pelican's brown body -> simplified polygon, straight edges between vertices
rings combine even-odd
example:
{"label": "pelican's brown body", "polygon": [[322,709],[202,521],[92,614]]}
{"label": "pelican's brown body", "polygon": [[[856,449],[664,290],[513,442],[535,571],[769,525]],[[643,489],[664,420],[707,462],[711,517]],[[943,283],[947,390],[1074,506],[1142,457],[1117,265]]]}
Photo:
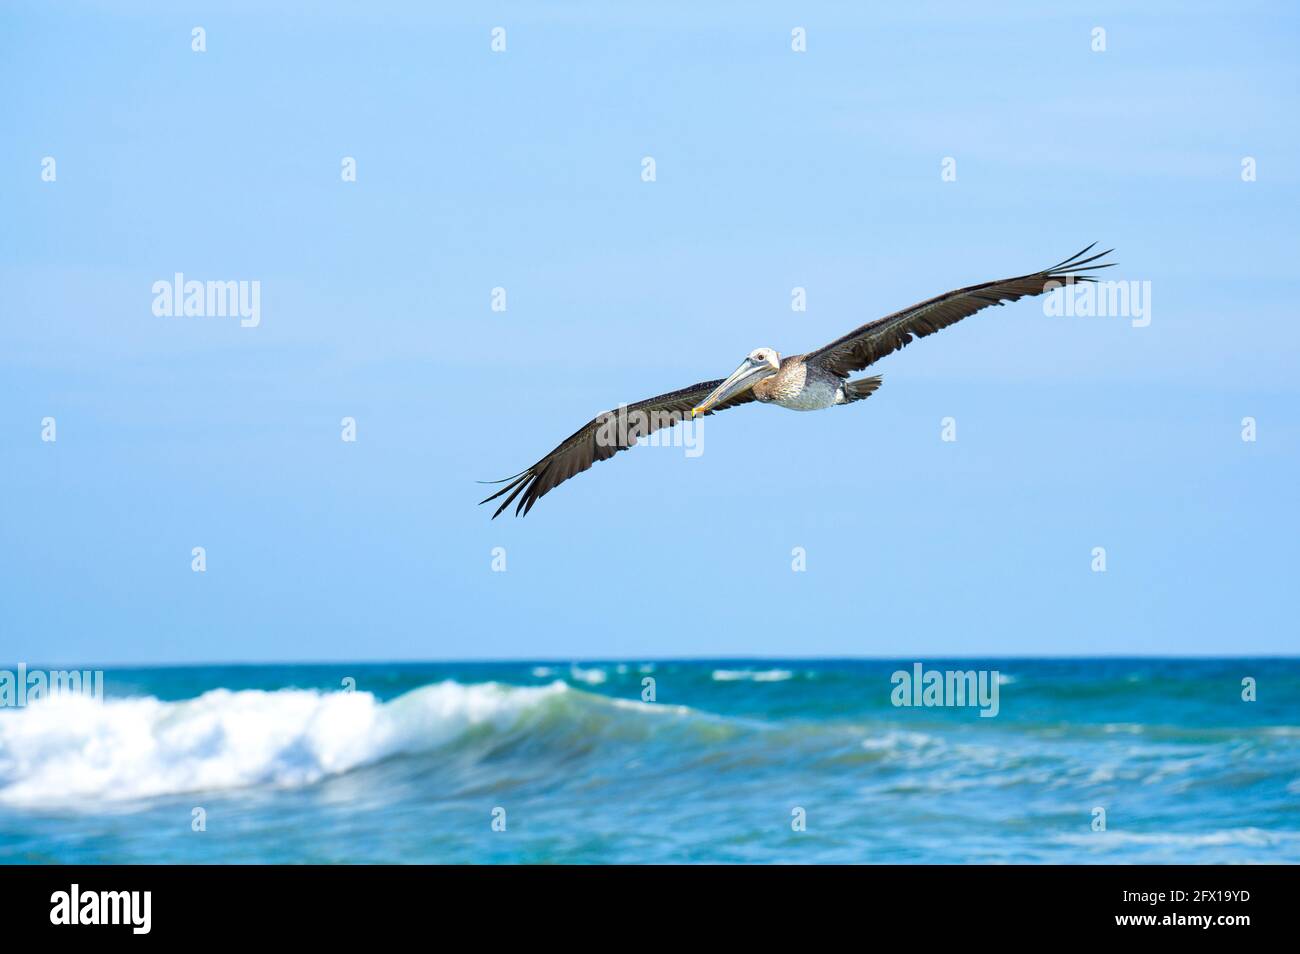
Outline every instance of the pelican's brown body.
{"label": "pelican's brown body", "polygon": [[[849,396],[845,389],[850,386],[844,379],[817,366],[806,363],[803,355],[792,355],[781,358],[779,370],[772,376],[761,380],[753,386],[752,392],[756,401],[776,404],[793,410],[806,411],[823,409],[834,405],[847,403],[867,395]],[[852,382],[858,386],[864,382]]]}

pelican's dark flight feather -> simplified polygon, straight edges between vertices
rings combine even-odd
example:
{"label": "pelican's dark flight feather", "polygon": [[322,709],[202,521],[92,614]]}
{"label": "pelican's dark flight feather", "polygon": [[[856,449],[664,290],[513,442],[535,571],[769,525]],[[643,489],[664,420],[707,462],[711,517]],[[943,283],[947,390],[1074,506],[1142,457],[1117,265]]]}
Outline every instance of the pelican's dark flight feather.
{"label": "pelican's dark flight feather", "polygon": [[781,356],[770,348],[755,349],[729,378],[704,382],[600,414],[527,470],[498,482],[506,485],[480,503],[506,496],[493,515],[494,520],[517,498],[516,515],[526,515],[540,498],[561,483],[638,442],[637,438],[674,424],[687,415],[701,416],[753,401],[776,404],[795,410],[813,410],[855,402],[870,396],[882,383],[878,375],[848,382],[849,374],[863,369],[920,337],[924,337],[988,307],[1040,294],[1077,281],[1096,281],[1084,272],[1108,267],[1115,263],[1098,263],[1109,251],[1088,256],[1095,244],[1050,268],[1017,277],[968,286],[922,302],[866,325],[809,354]]}
{"label": "pelican's dark flight feather", "polygon": [[[480,502],[486,503],[508,493],[506,498],[493,514],[493,520],[521,494],[515,515],[526,515],[539,498],[563,482],[636,443],[637,439],[682,420],[724,381],[719,379],[701,383],[626,406],[626,414],[634,423],[621,429],[617,426],[620,411],[608,411],[599,415],[527,470],[497,483],[506,483],[505,487]],[[753,394],[746,392],[705,412],[709,414],[752,401]],[[597,440],[603,426],[612,440]]]}
{"label": "pelican's dark flight feather", "polygon": [[949,292],[872,322],[805,356],[805,361],[819,366],[841,377],[869,366],[881,358],[905,346],[915,338],[925,337],[987,307],[1038,295],[1055,287],[1076,281],[1096,281],[1090,276],[1080,274],[1084,269],[1092,270],[1109,267],[1115,263],[1093,264],[1112,250],[1085,257],[1094,244],[1055,266],[1035,273],[975,285]]}

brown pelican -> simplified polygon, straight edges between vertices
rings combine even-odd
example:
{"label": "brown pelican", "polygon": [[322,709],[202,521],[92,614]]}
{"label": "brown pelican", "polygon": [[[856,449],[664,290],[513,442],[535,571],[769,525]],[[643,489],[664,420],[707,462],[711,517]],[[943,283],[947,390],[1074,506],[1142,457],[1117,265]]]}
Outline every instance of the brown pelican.
{"label": "brown pelican", "polygon": [[707,415],[754,401],[805,412],[863,400],[880,388],[881,376],[848,380],[850,373],[862,370],[915,339],[931,334],[989,306],[1039,295],[1075,281],[1096,281],[1083,271],[1110,267],[1115,263],[1093,264],[1112,250],[1085,257],[1095,244],[1047,269],[1016,277],[974,285],[951,291],[864,325],[817,350],[806,354],[784,356],[769,347],[756,348],[728,378],[704,382],[602,413],[585,425],[526,471],[497,482],[507,485],[481,502],[486,503],[508,494],[492,516],[498,516],[518,497],[515,515],[527,515],[538,499],[563,482],[636,443],[638,438],[689,417]]}

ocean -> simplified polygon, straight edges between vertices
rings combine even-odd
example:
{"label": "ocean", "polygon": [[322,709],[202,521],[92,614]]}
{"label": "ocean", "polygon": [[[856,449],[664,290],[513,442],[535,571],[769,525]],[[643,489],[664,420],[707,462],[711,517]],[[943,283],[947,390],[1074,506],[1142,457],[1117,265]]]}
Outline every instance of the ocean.
{"label": "ocean", "polygon": [[[0,709],[0,863],[1241,863],[1300,862],[1300,659],[1106,659],[924,660],[921,676],[940,674],[928,706],[911,660],[723,660],[197,666],[107,670],[102,701],[68,695]],[[963,698],[948,671],[975,673]]]}

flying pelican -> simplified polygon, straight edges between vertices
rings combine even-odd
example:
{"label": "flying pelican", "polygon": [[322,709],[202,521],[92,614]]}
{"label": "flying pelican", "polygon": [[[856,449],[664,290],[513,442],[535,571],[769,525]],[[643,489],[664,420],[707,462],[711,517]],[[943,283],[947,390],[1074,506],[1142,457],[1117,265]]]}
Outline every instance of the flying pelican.
{"label": "flying pelican", "polygon": [[1095,243],[1053,267],[1026,275],[978,284],[951,291],[864,325],[812,353],[784,356],[768,346],[754,349],[731,375],[654,397],[598,415],[526,471],[493,483],[507,484],[480,504],[508,495],[493,514],[494,520],[518,497],[515,516],[526,515],[540,498],[563,482],[636,443],[638,438],[691,417],[704,416],[754,401],[801,411],[817,410],[867,399],[883,381],[879,375],[848,381],[850,373],[864,369],[914,340],[931,334],[989,306],[1039,295],[1075,281],[1096,281],[1083,271],[1110,267],[1116,263],[1094,264],[1113,249],[1084,258]]}

